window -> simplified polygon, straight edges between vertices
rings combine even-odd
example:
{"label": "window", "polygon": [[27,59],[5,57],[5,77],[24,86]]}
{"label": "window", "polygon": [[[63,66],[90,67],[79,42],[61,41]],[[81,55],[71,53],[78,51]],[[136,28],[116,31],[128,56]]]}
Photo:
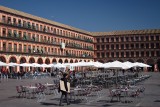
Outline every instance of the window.
{"label": "window", "polygon": [[141,57],[144,57],[144,51],[141,51]]}
{"label": "window", "polygon": [[117,36],[116,38],[116,42],[119,42],[119,38]]}
{"label": "window", "polygon": [[156,39],[158,42],[159,38],[159,35],[156,35]]}
{"label": "window", "polygon": [[158,43],[156,43],[156,48],[159,49],[160,48],[160,44]]}
{"label": "window", "polygon": [[151,36],[151,41],[154,41],[154,36]]}
{"label": "window", "polygon": [[111,48],[112,49],[114,49],[114,45],[112,43]]}
{"label": "window", "polygon": [[119,57],[119,52],[116,52],[116,57]]}
{"label": "window", "polygon": [[114,57],[114,52],[111,52],[111,57]]}
{"label": "window", "polygon": [[36,30],[39,30],[39,26],[40,25],[36,24]]}
{"label": "window", "polygon": [[131,41],[134,41],[134,37],[130,37]]}
{"label": "window", "polygon": [[17,25],[16,20],[16,18],[13,18],[13,25],[17,26],[15,25]]}
{"label": "window", "polygon": [[102,43],[104,43],[104,38],[101,38]]}
{"label": "window", "polygon": [[101,49],[104,50],[104,45],[101,45]]}
{"label": "window", "polygon": [[32,23],[32,29],[35,30],[36,28],[34,23]]}
{"label": "window", "polygon": [[100,50],[100,46],[98,44],[97,46],[97,50]]}
{"label": "window", "polygon": [[21,23],[22,25],[20,18],[18,21],[18,26],[21,27]]}
{"label": "window", "polygon": [[140,52],[136,51],[136,57],[139,57],[139,53]]}
{"label": "window", "polygon": [[114,42],[114,38],[112,36],[111,41],[112,42]]}
{"label": "window", "polygon": [[142,42],[141,44],[141,48],[144,48],[144,44]]}
{"label": "window", "polygon": [[129,44],[126,44],[126,49],[129,49]]}
{"label": "window", "polygon": [[106,45],[106,49],[109,49],[109,45]]}
{"label": "window", "polygon": [[23,27],[27,27],[27,25],[26,21],[23,21]]}
{"label": "window", "polygon": [[126,52],[126,57],[129,57],[129,52]]}
{"label": "window", "polygon": [[154,51],[151,51],[151,55],[153,58],[154,54]]}
{"label": "window", "polygon": [[27,52],[27,49],[25,44],[24,47],[24,52]]}
{"label": "window", "polygon": [[136,48],[138,49],[139,48],[139,44],[136,44]]}
{"label": "window", "polygon": [[98,37],[97,39],[97,43],[101,42],[100,41]]}
{"label": "window", "polygon": [[11,37],[12,37],[12,33],[11,29],[8,29],[8,36]]}
{"label": "window", "polygon": [[156,51],[156,54],[159,58],[160,54],[160,51]]}
{"label": "window", "polygon": [[5,23],[6,23],[6,16],[2,16],[2,22]]}
{"label": "window", "polygon": [[154,46],[154,43],[151,43],[151,47],[153,50]]}
{"label": "window", "polygon": [[144,41],[144,36],[141,36],[141,41]]}
{"label": "window", "polygon": [[129,39],[130,38],[126,37],[126,41],[129,41]]}
{"label": "window", "polygon": [[104,56],[104,52],[101,53],[102,58],[106,57]]}
{"label": "window", "polygon": [[123,36],[122,38],[121,36],[121,42],[125,41],[124,40]]}
{"label": "window", "polygon": [[12,49],[12,43],[9,43],[8,46],[8,51],[10,51],[11,53]]}
{"label": "window", "polygon": [[107,52],[106,55],[106,57],[109,57],[109,52]]}
{"label": "window", "polygon": [[146,41],[149,41],[149,36],[146,36]]}
{"label": "window", "polygon": [[14,52],[17,52],[17,44],[14,44]]}
{"label": "window", "polygon": [[134,56],[134,52],[132,50],[131,55],[132,59]]}
{"label": "window", "polygon": [[109,42],[109,38],[106,38],[106,42]]}
{"label": "window", "polygon": [[119,49],[119,45],[117,43],[116,45],[116,49]]}
{"label": "window", "polygon": [[134,44],[131,44],[131,49],[134,49]]}
{"label": "window", "polygon": [[22,52],[22,46],[23,45],[19,44],[19,52]]}
{"label": "window", "polygon": [[6,29],[4,28],[3,27],[2,36],[6,36]]}
{"label": "window", "polygon": [[124,52],[121,52],[121,57],[124,57]]}
{"label": "window", "polygon": [[147,51],[146,54],[147,57],[149,57],[149,51]]}
{"label": "window", "polygon": [[139,41],[139,37],[137,35],[136,37],[136,41]]}
{"label": "window", "polygon": [[121,44],[121,49],[124,49],[124,44]]}
{"label": "window", "polygon": [[11,17],[8,17],[8,21],[7,19],[8,24],[11,24]]}
{"label": "window", "polygon": [[100,53],[97,53],[97,58],[100,58]]}
{"label": "window", "polygon": [[146,43],[146,47],[148,50],[149,46],[149,43]]}

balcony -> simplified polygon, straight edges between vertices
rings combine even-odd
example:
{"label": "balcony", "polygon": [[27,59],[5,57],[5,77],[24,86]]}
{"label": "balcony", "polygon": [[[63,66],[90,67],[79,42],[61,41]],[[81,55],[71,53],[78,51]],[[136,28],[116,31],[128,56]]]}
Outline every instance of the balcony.
{"label": "balcony", "polygon": [[45,33],[46,35],[46,33],[50,35],[57,35],[59,37],[72,39],[80,41],[84,41],[89,43],[93,43],[93,40],[89,38],[85,37],[86,38],[81,38],[80,36],[76,37],[70,37],[66,35],[64,36],[57,34],[56,34],[52,32],[46,30],[48,29],[44,28],[39,30],[39,29],[34,26],[36,25],[31,25],[28,23],[29,24],[25,23],[22,23],[24,24],[14,22],[1,20],[0,23],[2,24],[9,25],[9,26],[21,28],[30,30],[42,33]]}
{"label": "balcony", "polygon": [[74,58],[76,57],[77,58],[93,58],[93,56],[89,55],[82,55],[78,56],[75,54],[65,53],[67,54],[62,54],[54,52],[48,52],[43,49],[38,49],[24,48],[25,49],[19,48],[15,48],[7,47],[9,48],[5,47],[0,47],[0,53],[9,54],[17,55],[21,54],[26,55],[31,55],[38,56],[36,55],[41,56],[46,56],[44,57],[48,56],[55,57],[55,56],[60,57],[64,57],[69,58],[67,57],[71,58],[69,57]]}

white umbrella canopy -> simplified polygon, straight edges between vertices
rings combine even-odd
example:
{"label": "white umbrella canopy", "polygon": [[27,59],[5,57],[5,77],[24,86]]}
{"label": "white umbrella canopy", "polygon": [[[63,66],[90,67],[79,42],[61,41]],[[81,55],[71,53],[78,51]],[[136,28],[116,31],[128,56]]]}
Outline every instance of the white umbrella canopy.
{"label": "white umbrella canopy", "polygon": [[53,64],[53,67],[58,68],[66,68],[66,66],[64,64],[58,63],[57,64]]}
{"label": "white umbrella canopy", "polygon": [[104,64],[100,62],[96,61],[97,62],[94,62],[90,61],[92,62],[87,62],[87,65],[96,67],[103,68],[104,66],[103,67]]}
{"label": "white umbrella canopy", "polygon": [[151,67],[151,66],[143,63],[137,62],[133,63],[134,65],[134,67]]}
{"label": "white umbrella canopy", "polygon": [[7,64],[3,62],[0,61],[0,66],[7,66]]}
{"label": "white umbrella canopy", "polygon": [[73,63],[72,62],[71,66],[76,67],[83,67],[90,66],[94,66],[94,64],[93,63],[85,62],[81,61],[83,62]]}
{"label": "white umbrella canopy", "polygon": [[130,68],[134,67],[134,63],[127,61],[122,63],[125,64],[125,65],[130,67]]}
{"label": "white umbrella canopy", "polygon": [[19,64],[19,66],[27,67],[31,67],[32,65],[33,64],[25,63],[21,63],[23,64]]}
{"label": "white umbrella canopy", "polygon": [[32,65],[32,67],[41,67],[41,65],[37,63],[31,63]]}
{"label": "white umbrella canopy", "polygon": [[6,65],[14,67],[16,66],[19,66],[19,64],[12,62],[11,62]]}
{"label": "white umbrella canopy", "polygon": [[129,69],[130,67],[126,65],[119,61],[113,61],[115,62],[105,63],[104,66],[105,68],[114,69]]}
{"label": "white umbrella canopy", "polygon": [[48,64],[42,64],[39,66],[49,68],[52,66]]}

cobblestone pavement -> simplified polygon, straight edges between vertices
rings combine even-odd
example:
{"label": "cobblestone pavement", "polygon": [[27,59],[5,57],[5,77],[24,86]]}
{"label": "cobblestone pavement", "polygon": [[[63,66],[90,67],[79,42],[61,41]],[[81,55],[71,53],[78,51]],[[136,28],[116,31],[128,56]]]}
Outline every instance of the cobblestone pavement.
{"label": "cobblestone pavement", "polygon": [[[160,72],[146,72],[143,74],[147,74],[151,75],[151,77],[143,82],[142,82],[138,85],[144,86],[145,88],[145,93],[141,94],[137,97],[136,98],[134,97],[129,99],[131,102],[126,103],[122,102],[110,102],[109,91],[108,89],[104,89],[101,91],[102,97],[97,97],[95,96],[91,97],[89,104],[84,101],[80,102],[80,101],[71,102],[71,104],[70,105],[66,105],[64,102],[64,106],[71,107],[114,107],[160,107]],[[41,79],[34,80],[32,79],[25,79],[19,80],[13,79],[5,80],[1,80],[0,87],[0,107],[54,107],[58,106],[60,95],[56,95],[50,94],[52,95],[46,95],[46,97],[45,101],[39,102],[37,102],[37,99],[19,98],[15,97],[17,96],[16,90],[16,86],[21,85],[26,85],[38,83],[38,82],[43,83],[51,83],[53,82],[53,78],[43,78]]]}

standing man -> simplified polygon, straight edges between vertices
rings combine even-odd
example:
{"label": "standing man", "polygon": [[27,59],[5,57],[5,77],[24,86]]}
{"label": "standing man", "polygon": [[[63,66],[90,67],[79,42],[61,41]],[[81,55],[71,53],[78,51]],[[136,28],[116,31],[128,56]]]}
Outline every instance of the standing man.
{"label": "standing man", "polygon": [[67,103],[67,105],[71,105],[70,104],[68,100],[68,92],[67,81],[67,77],[66,79],[67,75],[66,73],[63,73],[63,78],[61,78],[61,81],[65,82],[64,83],[64,87],[66,91],[62,90],[61,91],[61,86],[59,86],[59,92],[63,93],[61,95],[59,106],[63,106],[62,103],[62,102],[64,95]]}

